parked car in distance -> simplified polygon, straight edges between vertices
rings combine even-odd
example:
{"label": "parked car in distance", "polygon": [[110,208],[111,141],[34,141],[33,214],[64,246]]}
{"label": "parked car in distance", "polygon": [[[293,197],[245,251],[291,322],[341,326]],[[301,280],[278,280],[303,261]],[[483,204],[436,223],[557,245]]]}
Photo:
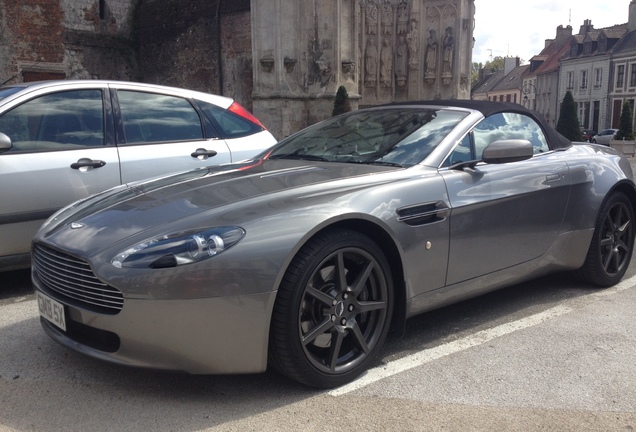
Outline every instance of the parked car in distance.
{"label": "parked car in distance", "polygon": [[582,143],[574,145],[549,126],[543,118],[517,104],[463,100],[399,103],[359,110],[325,120],[287,138],[249,162],[200,169],[115,188],[70,205],[49,219],[34,237],[32,275],[44,330],[54,340],[78,352],[117,364],[200,374],[255,373],[270,367],[299,382],[316,387],[335,387],[349,382],[375,364],[390,327],[402,330],[408,317],[555,271],[572,271],[585,283],[605,288],[619,282],[628,268],[634,247],[636,193],[630,161],[613,149]]}
{"label": "parked car in distance", "polygon": [[252,157],[277,142],[258,120],[232,99],[194,91],[141,83],[87,80],[70,80],[15,84],[0,88],[0,261],[0,271],[29,267],[31,239],[40,225],[52,214],[69,203],[117,185],[178,171],[238,161]]}
{"label": "parked car in distance", "polygon": [[597,135],[597,132],[589,129],[581,129],[581,130],[583,137],[583,141],[588,142],[592,142],[592,138],[596,135]]}
{"label": "parked car in distance", "polygon": [[605,129],[593,137],[591,142],[594,143],[601,144],[609,146],[610,142],[610,140],[614,139],[614,137],[618,131],[618,129]]}

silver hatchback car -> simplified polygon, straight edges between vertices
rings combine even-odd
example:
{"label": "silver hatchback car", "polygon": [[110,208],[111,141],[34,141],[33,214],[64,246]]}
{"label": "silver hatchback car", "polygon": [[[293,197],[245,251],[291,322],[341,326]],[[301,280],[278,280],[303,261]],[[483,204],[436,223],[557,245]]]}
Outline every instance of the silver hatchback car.
{"label": "silver hatchback car", "polygon": [[31,238],[45,219],[65,205],[114,186],[178,171],[248,159],[275,144],[276,140],[256,118],[230,98],[182,89],[137,83],[93,80],[24,83],[0,87],[0,271],[29,267]]}

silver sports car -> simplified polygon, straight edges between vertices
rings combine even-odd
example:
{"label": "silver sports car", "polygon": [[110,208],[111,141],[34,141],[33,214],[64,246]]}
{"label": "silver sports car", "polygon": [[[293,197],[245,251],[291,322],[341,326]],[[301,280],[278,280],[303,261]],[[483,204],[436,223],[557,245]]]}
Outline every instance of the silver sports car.
{"label": "silver sports car", "polygon": [[145,182],[126,184],[74,203],[51,217],[33,239],[33,276],[43,328],[55,341],[82,353],[118,364],[204,374],[262,372],[269,366],[306,385],[329,388],[351,381],[374,363],[391,327],[398,329],[411,316],[550,272],[568,271],[588,283],[604,288],[618,282],[624,275],[633,252],[636,191],[629,162],[609,147],[570,143],[531,112],[516,104],[456,100],[399,104],[364,109],[326,120],[291,136],[249,162],[198,169]]}

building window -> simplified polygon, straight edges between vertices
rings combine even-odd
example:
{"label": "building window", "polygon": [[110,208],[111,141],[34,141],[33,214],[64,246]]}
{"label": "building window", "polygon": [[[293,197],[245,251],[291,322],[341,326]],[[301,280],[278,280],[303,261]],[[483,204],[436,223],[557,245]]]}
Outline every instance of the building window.
{"label": "building window", "polygon": [[581,72],[580,70],[580,88],[583,89],[587,89],[587,72],[586,70],[582,70]]}
{"label": "building window", "polygon": [[631,64],[630,75],[630,87],[636,87],[636,64]]}
{"label": "building window", "polygon": [[574,73],[572,72],[567,72],[567,89],[573,89],[574,85]]}
{"label": "building window", "polygon": [[602,68],[596,68],[595,71],[595,87],[601,87],[602,81]]}
{"label": "building window", "polygon": [[624,65],[619,65],[617,68],[616,88],[619,89],[623,88],[624,85],[625,67]]}
{"label": "building window", "polygon": [[102,20],[106,19],[105,18],[105,0],[99,0],[99,18]]}

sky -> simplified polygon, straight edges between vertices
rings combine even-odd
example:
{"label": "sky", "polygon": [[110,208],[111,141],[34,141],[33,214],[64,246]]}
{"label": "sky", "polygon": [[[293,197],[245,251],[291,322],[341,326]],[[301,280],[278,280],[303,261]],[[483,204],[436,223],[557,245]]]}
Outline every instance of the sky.
{"label": "sky", "polygon": [[475,0],[475,24],[474,35],[475,41],[471,61],[485,63],[493,57],[519,57],[526,64],[545,47],[545,39],[555,39],[557,26],[572,25],[573,34],[577,34],[585,19],[590,19],[595,29],[627,23],[630,0]]}

